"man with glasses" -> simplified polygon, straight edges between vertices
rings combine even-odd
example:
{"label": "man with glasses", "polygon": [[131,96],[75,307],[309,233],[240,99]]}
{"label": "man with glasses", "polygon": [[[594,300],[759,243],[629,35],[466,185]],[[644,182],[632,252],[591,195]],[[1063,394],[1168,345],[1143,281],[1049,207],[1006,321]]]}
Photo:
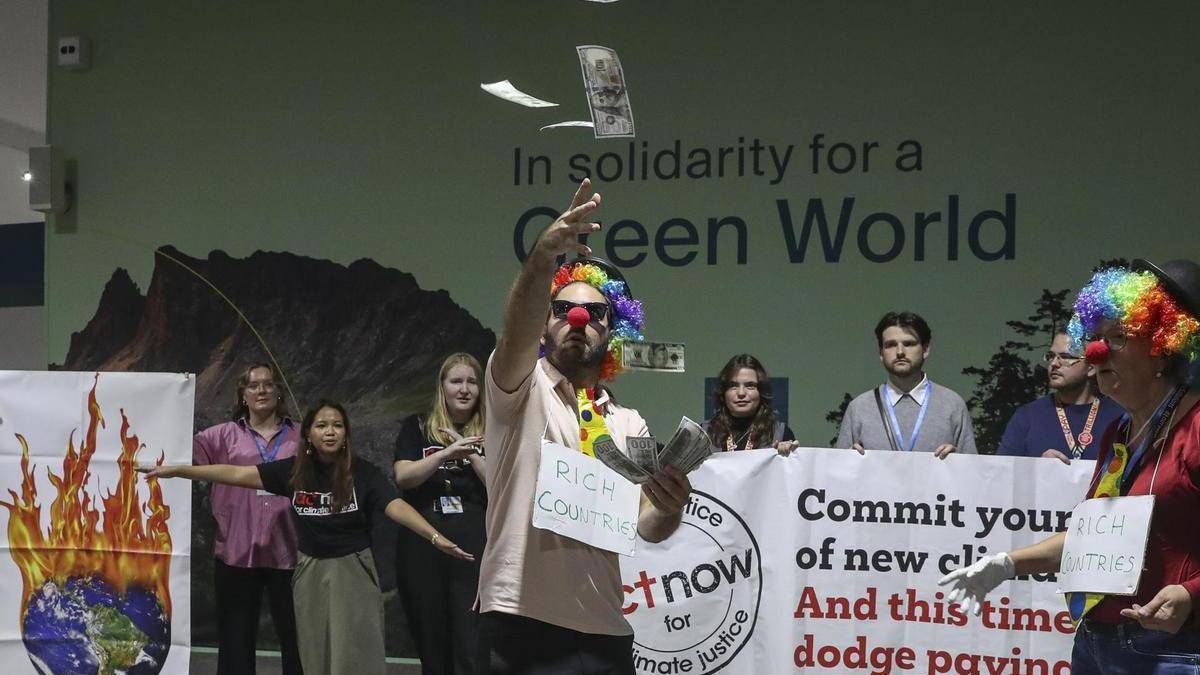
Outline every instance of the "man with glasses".
{"label": "man with glasses", "polygon": [[[594,442],[613,442],[623,451],[627,437],[648,437],[646,422],[636,411],[616,404],[601,384],[621,371],[617,349],[623,341],[641,339],[642,307],[632,296],[620,271],[602,259],[584,257],[559,266],[556,258],[572,251],[587,257],[591,251],[578,237],[600,229],[590,218],[600,203],[599,194],[588,195],[591,181],[583,180],[567,211],[539,235],[509,294],[502,333],[484,376],[487,403],[485,441],[488,452],[486,531],[488,540],[482,557],[479,590],[481,672],[491,673],[634,673],[632,629],[622,614],[623,592],[617,554],[531,525],[543,443],[552,443],[594,456]],[[677,529],[691,490],[687,478],[669,466],[643,484],[637,531],[645,541],[662,541]]]}
{"label": "man with glasses", "polygon": [[[1123,409],[1110,399],[1099,396],[1093,387],[1094,369],[1082,356],[1071,351],[1071,339],[1066,333],[1058,333],[1053,339],[1049,350],[1044,356],[1048,377],[1049,394],[1019,408],[1009,421],[996,455],[1056,458],[1064,462],[1074,459],[1096,459],[1099,440],[1107,427],[1124,413]],[[1116,349],[1119,336],[1114,336],[1111,348]]]}

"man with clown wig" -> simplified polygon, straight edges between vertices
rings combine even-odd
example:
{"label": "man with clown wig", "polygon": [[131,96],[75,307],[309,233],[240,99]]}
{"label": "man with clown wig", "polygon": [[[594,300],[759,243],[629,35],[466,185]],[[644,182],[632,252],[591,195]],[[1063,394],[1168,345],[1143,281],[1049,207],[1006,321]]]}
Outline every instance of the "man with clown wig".
{"label": "man with clown wig", "polygon": [[[542,442],[552,442],[592,456],[595,442],[609,439],[624,451],[626,437],[649,436],[645,421],[636,410],[615,404],[600,385],[621,373],[620,352],[625,341],[641,339],[644,315],[619,270],[602,259],[588,257],[592,251],[578,239],[601,228],[589,220],[602,201],[585,178],[565,212],[540,234],[512,286],[506,307],[503,331],[483,377],[488,404],[485,439],[488,455],[487,544],[482,558],[478,602],[481,638],[479,667],[489,673],[634,673],[632,629],[622,615],[623,591],[616,554],[531,525]],[[692,488],[685,475],[669,466],[643,484],[637,529],[643,539],[653,542],[668,538],[678,527]],[[556,259],[572,251],[582,256],[559,266]]]}
{"label": "man with clown wig", "polygon": [[[1079,294],[1068,329],[1077,350],[1086,345],[1086,358],[1096,369],[1099,388],[1129,412],[1104,432],[1087,499],[1138,497],[1154,499],[1152,513],[1142,523],[1146,551],[1137,586],[1130,596],[1076,591],[1066,594],[1067,607],[1077,628],[1071,662],[1073,675],[1194,673],[1200,663],[1200,636],[1195,615],[1200,607],[1200,453],[1200,392],[1187,390],[1188,370],[1200,351],[1200,264],[1182,259],[1159,266],[1139,258],[1130,269],[1112,268],[1097,272]],[[988,557],[945,576],[939,583],[950,586],[949,600],[979,611],[986,594],[1015,575],[1059,571],[1067,535],[1060,533],[1033,545]],[[1130,533],[1136,529],[1127,516],[1122,530]],[[1131,548],[1142,545],[1140,538],[1129,542]]]}

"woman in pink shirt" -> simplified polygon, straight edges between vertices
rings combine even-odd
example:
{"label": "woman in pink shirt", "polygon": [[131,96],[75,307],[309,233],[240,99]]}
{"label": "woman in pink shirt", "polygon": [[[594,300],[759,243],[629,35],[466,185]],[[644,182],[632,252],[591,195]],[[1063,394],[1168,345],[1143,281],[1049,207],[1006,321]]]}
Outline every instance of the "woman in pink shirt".
{"label": "woman in pink shirt", "polygon": [[[302,673],[298,652],[291,583],[296,561],[296,535],[288,498],[245,487],[212,484],[211,506],[217,529],[214,550],[214,584],[218,638],[218,675],[254,675],[256,640],[262,598],[265,593],[280,647],[282,672],[286,675]],[[295,456],[299,434],[286,409],[273,367],[256,362],[240,374],[230,421],[207,428],[194,436],[193,464],[253,465]]]}

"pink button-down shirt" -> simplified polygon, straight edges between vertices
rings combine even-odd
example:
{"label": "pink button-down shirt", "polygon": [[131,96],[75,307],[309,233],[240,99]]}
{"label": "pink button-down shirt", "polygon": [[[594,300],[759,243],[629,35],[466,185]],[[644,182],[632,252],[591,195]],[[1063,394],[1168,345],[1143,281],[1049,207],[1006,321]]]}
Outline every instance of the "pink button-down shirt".
{"label": "pink button-down shirt", "polygon": [[[217,526],[214,554],[220,560],[231,567],[290,569],[296,566],[296,536],[289,497],[258,493],[253,489],[213,484],[211,497],[213,513]],[[274,459],[282,459],[296,455],[300,430],[287,418],[274,437],[266,440],[243,419],[212,426],[195,435],[193,445],[193,464],[216,464],[257,465],[264,461],[258,445],[269,455],[279,445]]]}
{"label": "pink button-down shirt", "polygon": [[[487,485],[489,502],[486,514],[487,544],[482,558],[478,595],[481,610],[516,614],[585,633],[628,636],[633,631],[622,612],[624,596],[617,555],[531,525],[543,439],[577,450],[581,447],[576,394],[570,382],[544,358],[513,393],[504,392],[493,380],[491,359],[484,376],[487,400],[486,445],[488,453]],[[609,403],[602,414],[615,444],[624,452],[627,436],[649,436],[646,422],[636,410]]]}

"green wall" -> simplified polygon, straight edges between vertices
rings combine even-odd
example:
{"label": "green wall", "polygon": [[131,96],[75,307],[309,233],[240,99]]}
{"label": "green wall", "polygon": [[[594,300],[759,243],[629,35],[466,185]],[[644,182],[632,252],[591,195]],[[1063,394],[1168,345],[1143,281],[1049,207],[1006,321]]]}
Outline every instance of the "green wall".
{"label": "green wall", "polygon": [[[573,189],[567,160],[576,153],[628,152],[628,140],[594,140],[588,130],[537,131],[543,124],[588,116],[573,46],[599,43],[617,49],[626,70],[638,132],[634,150],[734,146],[742,139],[794,148],[788,172],[776,185],[769,176],[601,181],[603,223],[637,220],[652,240],[645,260],[626,274],[647,308],[649,338],[689,343],[686,375],[629,374],[616,384],[622,398],[644,411],[658,436],[668,435],[680,414],[701,415],[701,386],[734,352],[753,351],[776,376],[790,377],[791,422],[802,442],[823,445],[834,432],[822,419],[846,391],[858,393],[882,379],[870,328],[885,309],[910,308],[927,316],[935,331],[930,373],[967,395],[961,367],[982,364],[1006,336],[1004,321],[1026,316],[1042,288],[1078,287],[1098,259],[1117,257],[1200,257],[1195,226],[1199,108],[1194,30],[1200,13],[1197,3],[855,3],[551,2],[291,2],[92,2],[52,0],[51,36],[83,34],[92,40],[95,65],[87,72],[49,71],[49,137],[74,163],[76,206],[47,232],[48,357],[61,362],[71,333],[85,326],[114,267],[126,267],[145,288],[157,245],[172,244],[194,256],[219,248],[239,258],[257,249],[282,250],[347,263],[363,256],[414,274],[424,288],[443,288],[488,326],[499,330],[504,294],[516,270],[514,224],[530,207],[563,207]],[[820,197],[834,222],[846,196],[856,200],[841,260],[827,263],[815,232],[803,264],[788,256],[776,200],[788,200],[798,233],[808,200]],[[968,222],[983,209],[1003,209],[1008,194],[1014,198],[1012,259],[981,261],[968,248]],[[872,212],[894,213],[907,239],[895,260],[871,263],[858,252],[857,225]],[[827,144],[877,142],[868,171],[812,171],[808,146],[815,133]],[[950,194],[960,198],[959,258],[948,261],[946,223],[928,226],[925,261],[914,260],[915,213],[946,210]],[[655,256],[652,237],[673,217],[696,224],[701,244],[667,249],[672,256],[695,249],[696,261],[674,268]],[[530,111],[488,96],[477,85],[503,78],[562,107]],[[721,233],[715,264],[708,264],[707,221],[731,215],[747,223],[746,265],[738,265],[732,229]],[[514,186],[514,150],[548,157],[553,164],[550,184]],[[924,150],[921,171],[896,170],[896,147],[910,139]],[[867,242],[876,252],[889,249],[891,228],[883,219],[872,227]],[[980,229],[984,249],[999,250],[1004,230],[994,219]]]}

